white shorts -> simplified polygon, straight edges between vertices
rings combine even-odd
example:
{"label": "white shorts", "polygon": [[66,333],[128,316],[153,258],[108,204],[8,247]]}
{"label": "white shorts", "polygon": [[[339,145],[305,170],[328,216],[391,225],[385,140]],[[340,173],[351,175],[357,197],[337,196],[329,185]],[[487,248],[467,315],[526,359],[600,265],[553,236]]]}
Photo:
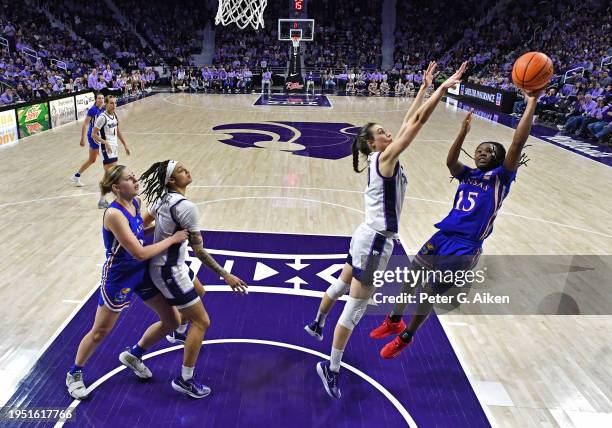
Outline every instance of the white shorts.
{"label": "white shorts", "polygon": [[195,290],[193,282],[193,273],[186,264],[181,264],[177,266],[158,266],[150,264],[149,269],[150,276],[152,281],[155,286],[169,302],[173,306],[175,306],[179,309],[184,309],[196,303],[200,299]]}
{"label": "white shorts", "polygon": [[353,277],[361,282],[365,285],[372,284],[374,272],[385,270],[393,251],[394,245],[394,239],[390,236],[386,236],[372,229],[364,223],[357,227],[353,235],[350,244],[350,249],[347,261],[353,268]]}
{"label": "white shorts", "polygon": [[103,163],[104,164],[114,163],[117,162],[118,158],[118,145],[114,144],[109,144],[110,149],[110,153],[108,150],[107,152],[107,148],[105,144],[101,144],[100,147],[100,151],[102,155]]}

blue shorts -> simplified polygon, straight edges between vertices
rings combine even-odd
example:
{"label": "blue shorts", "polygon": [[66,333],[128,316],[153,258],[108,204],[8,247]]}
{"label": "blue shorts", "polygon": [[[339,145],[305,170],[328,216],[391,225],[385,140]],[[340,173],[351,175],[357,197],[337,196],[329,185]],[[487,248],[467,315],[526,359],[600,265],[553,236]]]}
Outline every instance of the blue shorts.
{"label": "blue shorts", "polygon": [[453,235],[438,231],[423,245],[415,257],[415,263],[419,266],[430,270],[449,271],[469,270],[475,268],[482,250],[482,242],[473,241]]}
{"label": "blue shorts", "polygon": [[147,265],[145,263],[142,268],[135,270],[114,270],[110,269],[105,273],[106,269],[103,267],[103,274],[98,305],[101,306],[105,305],[109,309],[114,312],[120,312],[129,306],[131,302],[132,296],[135,292],[144,302],[160,293],[153,284],[148,273]]}
{"label": "blue shorts", "polygon": [[99,150],[99,144],[88,134],[87,139],[88,137],[89,146],[91,150]]}

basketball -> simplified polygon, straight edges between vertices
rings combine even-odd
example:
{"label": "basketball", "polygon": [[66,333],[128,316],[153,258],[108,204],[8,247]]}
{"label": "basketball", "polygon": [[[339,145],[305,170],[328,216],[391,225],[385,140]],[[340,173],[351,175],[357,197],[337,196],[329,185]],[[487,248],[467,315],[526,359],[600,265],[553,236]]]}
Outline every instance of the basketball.
{"label": "basketball", "polygon": [[553,75],[553,65],[551,60],[546,54],[539,52],[528,52],[517,59],[512,70],[512,80],[517,87],[530,91],[541,89],[549,83]]}

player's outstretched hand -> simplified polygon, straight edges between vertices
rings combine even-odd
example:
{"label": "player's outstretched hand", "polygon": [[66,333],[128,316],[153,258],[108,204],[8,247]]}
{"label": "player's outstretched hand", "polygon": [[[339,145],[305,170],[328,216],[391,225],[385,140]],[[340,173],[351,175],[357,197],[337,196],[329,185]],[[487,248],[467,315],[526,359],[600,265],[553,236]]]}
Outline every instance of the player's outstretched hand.
{"label": "player's outstretched hand", "polygon": [[527,103],[531,98],[535,101],[545,92],[545,88],[541,88],[541,89],[530,91],[524,90],[524,98]]}
{"label": "player's outstretched hand", "polygon": [[463,75],[467,67],[468,61],[464,61],[461,65],[457,71],[451,76],[446,80],[443,82],[441,86],[446,89],[450,88],[461,82],[462,75]]}
{"label": "player's outstretched hand", "polygon": [[428,66],[427,70],[424,72],[422,85],[426,88],[427,88],[432,84],[433,80],[439,73],[436,73],[435,70],[437,66],[437,64],[435,61],[431,61]]}
{"label": "player's outstretched hand", "polygon": [[230,274],[228,274],[224,279],[227,284],[231,287],[233,291],[235,291],[239,292],[243,294],[248,294],[248,287],[244,281],[238,277],[234,275]]}
{"label": "player's outstretched hand", "polygon": [[462,131],[467,134],[470,130],[471,129],[471,125],[472,115],[474,111],[474,109],[470,109],[468,113],[464,119],[462,123]]}
{"label": "player's outstretched hand", "polygon": [[188,239],[190,233],[186,230],[180,230],[176,232],[175,232],[171,238],[176,244],[180,244]]}

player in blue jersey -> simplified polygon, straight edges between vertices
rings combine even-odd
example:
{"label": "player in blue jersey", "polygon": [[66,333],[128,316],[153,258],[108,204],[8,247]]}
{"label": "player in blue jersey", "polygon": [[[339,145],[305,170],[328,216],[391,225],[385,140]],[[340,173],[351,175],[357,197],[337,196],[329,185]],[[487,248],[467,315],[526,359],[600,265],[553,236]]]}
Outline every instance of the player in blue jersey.
{"label": "player in blue jersey", "polygon": [[[541,91],[526,94],[527,107],[515,131],[512,142],[507,152],[503,145],[497,142],[483,142],[477,146],[474,158],[476,168],[471,168],[461,163],[458,159],[466,136],[470,129],[472,111],[464,120],[460,131],[449,151],[446,162],[451,175],[458,180],[459,184],[450,213],[441,221],[434,226],[439,229],[421,248],[415,257],[412,268],[440,272],[470,271],[478,262],[484,240],[492,233],[494,221],[510,189],[523,158],[522,150],[529,136],[538,99]],[[419,299],[419,303],[407,327],[401,318],[407,305],[399,303],[395,305],[391,313],[380,326],[371,331],[370,337],[377,339],[400,333],[395,339],[384,346],[379,354],[386,359],[395,358],[411,343],[416,332],[434,308],[429,300]],[[421,292],[431,295],[448,292],[455,284],[444,284],[432,281],[416,285],[421,287]],[[411,285],[405,284],[401,292],[408,293]]]}
{"label": "player in blue jersey", "polygon": [[116,165],[109,169],[100,185],[103,193],[113,192],[116,197],[104,214],[102,231],[106,254],[106,260],[103,266],[98,305],[93,326],[80,342],[73,365],[67,374],[66,381],[68,392],[75,399],[85,399],[89,395],[83,380],[83,368],[97,347],[112,330],[122,310],[128,307],[134,292],[142,298],[148,306],[158,314],[160,321],[152,325],[137,344],[120,355],[120,362],[132,369],[139,378],[151,378],[151,373],[140,359],[145,350],[176,329],[179,324],[178,312],[172,308],[150,281],[147,272],[147,260],[165,251],[173,245],[183,243],[188,237],[187,231],[179,230],[171,236],[152,245],[144,247],[144,227],[154,219],[146,214],[145,221],[141,215],[141,201],[136,197],[139,188],[138,179],[122,165]]}
{"label": "player in blue jersey", "polygon": [[[358,226],[352,236],[348,257],[338,280],[328,288],[319,307],[319,312],[315,321],[304,328],[307,332],[320,340],[325,317],[336,300],[348,291],[349,296],[335,328],[330,360],[317,363],[316,369],[327,394],[334,398],[340,398],[341,394],[338,382],[342,356],[353,330],[365,313],[369,300],[374,293],[373,272],[385,269],[394,247],[393,241],[399,231],[399,222],[408,181],[399,162],[399,157],[410,145],[436,108],[447,89],[459,83],[468,63],[463,63],[456,73],[443,82],[427,101],[420,106],[427,87],[423,88],[419,98],[413,104],[407,113],[395,139],[378,123],[369,123],[362,127],[353,145],[353,169],[359,173],[359,155],[367,156],[368,166],[368,183],[364,194],[365,210],[365,222]],[[432,62],[425,73],[428,87],[433,80],[436,64]]]}
{"label": "player in blue jersey", "polygon": [[80,143],[80,147],[85,147],[85,135],[89,143],[89,155],[88,160],[84,162],[77,172],[71,177],[71,181],[78,187],[84,186],[80,179],[81,176],[89,166],[95,163],[99,152],[99,145],[92,137],[92,133],[95,122],[97,118],[104,108],[104,95],[100,93],[96,96],[95,103],[88,110],[85,118],[83,122]]}

